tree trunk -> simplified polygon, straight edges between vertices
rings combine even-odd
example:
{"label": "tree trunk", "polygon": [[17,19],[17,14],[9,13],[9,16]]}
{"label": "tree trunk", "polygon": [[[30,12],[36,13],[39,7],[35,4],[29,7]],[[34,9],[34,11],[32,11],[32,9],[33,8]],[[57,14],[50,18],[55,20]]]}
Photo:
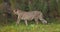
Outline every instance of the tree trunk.
{"label": "tree trunk", "polygon": [[50,17],[51,17],[50,14],[50,0],[46,0],[47,4],[47,8],[48,12],[47,10],[47,16]]}
{"label": "tree trunk", "polygon": [[4,8],[3,9],[5,14],[9,17],[11,17],[11,4],[9,0],[3,0],[3,4]]}
{"label": "tree trunk", "polygon": [[55,1],[54,8],[54,12],[53,10],[54,16],[53,14],[54,18],[55,18],[59,16],[58,7],[58,2],[55,0],[53,1]]}
{"label": "tree trunk", "polygon": [[[10,19],[11,15],[11,2],[10,4],[9,0],[3,0],[3,13],[4,11],[3,15],[5,18],[5,19],[4,23],[7,24],[8,20],[9,17]],[[6,22],[5,23],[5,21],[6,21]]]}

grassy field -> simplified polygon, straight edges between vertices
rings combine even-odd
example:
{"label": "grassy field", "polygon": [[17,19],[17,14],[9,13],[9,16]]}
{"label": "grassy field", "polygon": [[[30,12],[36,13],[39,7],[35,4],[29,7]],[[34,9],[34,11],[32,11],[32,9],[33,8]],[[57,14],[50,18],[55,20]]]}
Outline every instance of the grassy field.
{"label": "grassy field", "polygon": [[40,23],[41,24],[35,25],[37,24],[30,24],[27,26],[24,25],[26,24],[20,24],[17,26],[14,24],[10,24],[2,26],[0,24],[0,32],[60,32],[60,20],[50,20],[51,22],[56,21],[55,23],[50,23],[45,25]]}

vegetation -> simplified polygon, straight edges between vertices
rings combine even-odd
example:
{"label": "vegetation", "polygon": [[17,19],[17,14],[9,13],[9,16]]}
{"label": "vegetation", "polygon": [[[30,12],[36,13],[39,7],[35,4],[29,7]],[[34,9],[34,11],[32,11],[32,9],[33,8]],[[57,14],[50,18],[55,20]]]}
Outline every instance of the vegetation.
{"label": "vegetation", "polygon": [[60,24],[56,24],[44,25],[41,24],[37,25],[32,24],[26,27],[25,25],[14,26],[16,25],[10,25],[2,27],[0,27],[0,32],[60,32]]}
{"label": "vegetation", "polygon": [[[0,0],[0,32],[60,32],[60,0]],[[28,22],[29,24],[28,26],[25,26],[24,21],[21,21],[21,23],[18,26],[15,25],[16,23],[15,22],[16,21],[16,16],[12,14],[12,10],[18,8],[24,11],[34,11],[34,10],[39,10],[39,11],[42,11],[43,14],[44,14],[44,18],[48,21],[48,24],[43,24],[39,22],[39,24],[37,26],[34,21]],[[6,15],[3,16],[3,14],[6,14]],[[9,13],[11,13],[11,15]],[[10,16],[10,17],[7,17]],[[7,3],[7,4],[6,4]],[[5,4],[6,4],[6,5]],[[8,13],[8,14],[7,14]],[[8,15],[9,14],[9,15]]]}
{"label": "vegetation", "polygon": [[[35,25],[37,24],[33,23],[32,25],[30,21],[28,26],[27,27],[24,23],[23,25],[21,20],[21,22],[17,27],[14,22],[14,25],[13,23],[9,25],[1,26],[0,27],[0,32],[60,32],[60,24],[58,23],[60,21],[60,20],[55,19],[57,20],[53,20],[51,18],[51,20],[53,23],[50,23],[46,25],[42,24]],[[59,21],[57,22],[55,21]],[[55,22],[56,23],[54,23],[54,22]]]}

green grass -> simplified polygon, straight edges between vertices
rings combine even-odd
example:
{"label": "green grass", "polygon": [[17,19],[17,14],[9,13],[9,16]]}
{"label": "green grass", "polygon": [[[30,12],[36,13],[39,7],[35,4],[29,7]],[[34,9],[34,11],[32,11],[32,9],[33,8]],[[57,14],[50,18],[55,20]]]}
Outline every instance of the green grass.
{"label": "green grass", "polygon": [[0,32],[60,32],[60,24],[50,24],[46,25],[40,24],[39,25],[33,24],[26,26],[24,24],[22,25],[20,24],[19,26],[13,25],[0,26]]}
{"label": "green grass", "polygon": [[[10,23],[12,24],[3,25],[5,26],[0,25],[0,32],[60,32],[60,20],[56,19],[55,20],[51,19],[50,20],[48,24],[41,24],[41,23],[37,25],[34,23],[32,25],[30,21],[29,23],[30,23],[27,27],[24,23],[21,22],[19,25],[16,26],[14,22],[14,24]],[[50,21],[51,21],[51,22],[50,23]]]}

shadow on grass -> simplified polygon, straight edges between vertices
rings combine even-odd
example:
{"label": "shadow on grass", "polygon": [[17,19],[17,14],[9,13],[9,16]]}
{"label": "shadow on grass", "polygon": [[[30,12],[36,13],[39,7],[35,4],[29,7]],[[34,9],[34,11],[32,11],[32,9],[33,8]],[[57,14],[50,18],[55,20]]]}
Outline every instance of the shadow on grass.
{"label": "shadow on grass", "polygon": [[56,18],[49,18],[51,19],[47,19],[49,25],[50,24],[60,24],[60,19]]}

